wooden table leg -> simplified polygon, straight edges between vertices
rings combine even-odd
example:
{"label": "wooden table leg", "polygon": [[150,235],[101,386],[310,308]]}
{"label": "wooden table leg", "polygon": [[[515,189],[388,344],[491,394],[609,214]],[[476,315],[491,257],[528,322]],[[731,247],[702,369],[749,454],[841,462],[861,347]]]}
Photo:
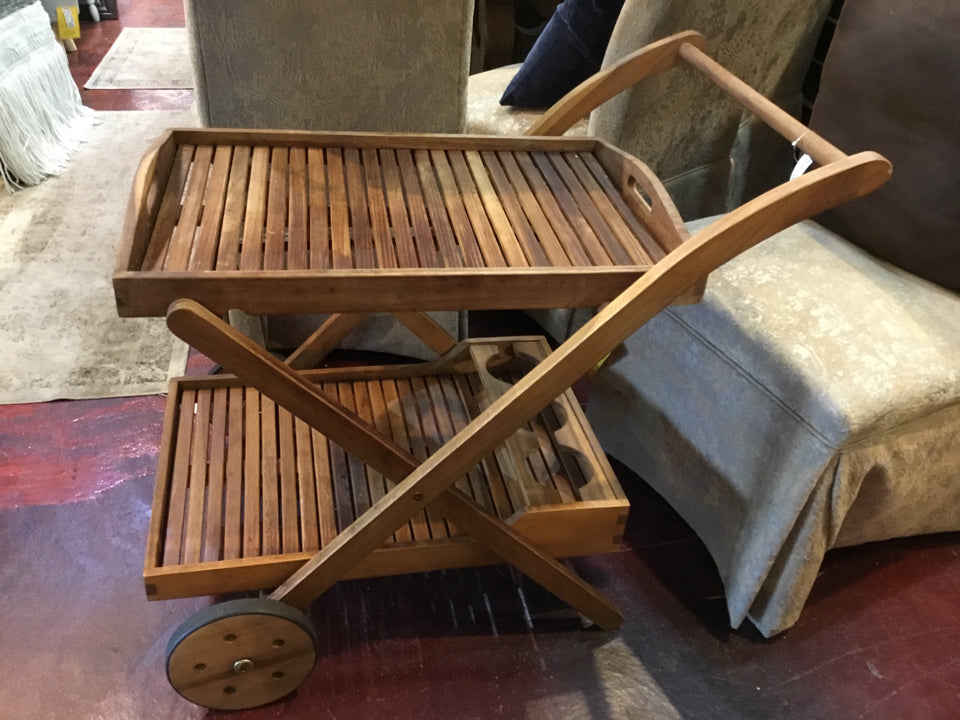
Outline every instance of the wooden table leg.
{"label": "wooden table leg", "polygon": [[361,313],[337,313],[329,316],[326,321],[299,346],[286,360],[286,364],[293,368],[302,369],[314,368],[353,330],[361,324],[370,315]]}

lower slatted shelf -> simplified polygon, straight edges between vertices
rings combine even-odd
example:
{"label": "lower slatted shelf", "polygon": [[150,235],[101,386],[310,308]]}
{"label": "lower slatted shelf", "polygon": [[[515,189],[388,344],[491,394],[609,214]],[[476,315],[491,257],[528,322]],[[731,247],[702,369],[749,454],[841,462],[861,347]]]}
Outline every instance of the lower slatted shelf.
{"label": "lower slatted shelf", "polygon": [[[274,588],[386,494],[392,485],[382,475],[237,378],[212,376],[174,380],[171,384],[144,573],[148,597],[157,599]],[[455,483],[486,511],[502,518],[553,556],[564,557],[611,551],[618,548],[629,504],[571,392],[552,403],[517,434]],[[382,377],[351,378],[350,370],[311,373],[321,390],[421,460],[434,452],[480,412],[499,385],[507,385],[548,350],[541,339],[519,339],[492,345],[473,344],[471,355],[482,367],[430,374],[430,366],[403,366],[382,368]],[[348,577],[368,577],[497,563],[500,559],[428,507],[405,524],[379,549],[355,566]]]}

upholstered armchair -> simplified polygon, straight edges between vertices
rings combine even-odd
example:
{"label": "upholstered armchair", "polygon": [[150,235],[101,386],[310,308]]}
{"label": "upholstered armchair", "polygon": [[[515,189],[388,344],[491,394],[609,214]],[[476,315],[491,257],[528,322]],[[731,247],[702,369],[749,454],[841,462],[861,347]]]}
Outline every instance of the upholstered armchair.
{"label": "upholstered armchair", "polygon": [[267,3],[250,0],[185,0],[186,19],[195,74],[198,110],[203,125],[219,127],[288,128],[322,130],[438,132],[461,132],[464,121],[473,11],[473,0],[398,0],[376,3],[361,3],[344,0],[277,0]]}
{"label": "upholstered armchair", "polygon": [[[464,127],[474,0],[395,0],[370,4],[348,0],[278,0],[268,3],[251,0],[185,0],[186,20],[195,77],[197,104],[202,125],[228,127],[346,131],[459,133]],[[342,347],[367,350],[390,350],[408,356],[426,358],[436,356],[425,344],[387,315],[374,315],[343,339]],[[266,345],[278,349],[295,347],[323,322],[322,316],[271,316],[261,320]],[[431,313],[432,317],[454,337],[465,334],[465,313]],[[257,323],[242,323],[251,334],[257,335]]]}
{"label": "upholstered armchair", "polygon": [[[663,181],[685,220],[723,211],[743,200],[741,189],[747,179],[731,174],[732,166],[747,166],[751,146],[761,139],[740,140],[740,157],[730,158],[735,143],[743,119],[740,109],[694,71],[682,70],[635,85],[608,99],[604,94],[593,95],[564,126],[552,126],[546,134],[585,133],[605,139],[646,162]],[[615,23],[600,70],[607,71],[642,46],[684,30],[695,30],[704,35],[716,60],[761,93],[791,111],[799,114],[802,83],[831,0],[778,0],[774,2],[730,3],[713,0],[626,0]],[[525,109],[499,105],[500,97],[521,66],[513,65],[470,76],[467,88],[467,133],[513,135],[524,134],[543,117],[543,109]],[[750,177],[752,194],[781,182],[788,172],[789,152],[780,155],[780,173],[774,177]],[[732,182],[738,184],[731,198]]]}
{"label": "upholstered armchair", "polygon": [[893,162],[893,179],[882,191],[837,213],[791,227],[712,274],[700,304],[670,308],[633,336],[596,376],[587,413],[606,451],[626,463],[663,495],[696,531],[714,557],[724,583],[731,624],[736,627],[748,618],[768,637],[796,623],[828,549],[896,537],[960,530],[960,235],[956,174],[960,158],[956,80],[942,69],[960,66],[960,9],[950,0],[924,0],[905,9],[895,0],[846,0],[826,62],[811,125],[829,140],[851,150],[874,148]]}

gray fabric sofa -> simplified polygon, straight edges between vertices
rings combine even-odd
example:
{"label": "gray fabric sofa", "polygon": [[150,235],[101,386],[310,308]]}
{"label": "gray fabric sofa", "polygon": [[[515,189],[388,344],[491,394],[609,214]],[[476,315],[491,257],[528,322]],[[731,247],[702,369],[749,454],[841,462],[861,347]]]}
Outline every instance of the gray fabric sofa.
{"label": "gray fabric sofa", "polygon": [[[715,560],[725,586],[731,626],[749,619],[768,637],[796,623],[827,549],[896,537],[960,529],[960,233],[957,174],[960,150],[955,121],[960,109],[954,79],[941,68],[960,67],[960,8],[946,0],[926,0],[906,8],[894,0],[847,0],[826,63],[811,125],[846,150],[875,149],[893,161],[893,180],[870,199],[854,202],[842,212],[789,228],[712,274],[700,305],[669,308],[631,338],[596,376],[587,412],[605,449],[641,475],[676,508],[703,540]],[[552,318],[555,334],[566,335],[588,312]]]}

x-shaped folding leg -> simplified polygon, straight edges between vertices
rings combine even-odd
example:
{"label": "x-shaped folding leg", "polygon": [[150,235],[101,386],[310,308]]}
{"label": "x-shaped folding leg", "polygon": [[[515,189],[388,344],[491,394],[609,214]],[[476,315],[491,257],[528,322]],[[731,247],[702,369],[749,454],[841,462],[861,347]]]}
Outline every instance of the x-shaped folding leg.
{"label": "x-shaped folding leg", "polygon": [[[322,359],[338,345],[349,333],[360,325],[370,315],[361,313],[338,313],[332,315],[291,354],[286,362],[291,367],[301,369],[316,367]],[[429,347],[439,355],[443,355],[454,347],[457,341],[427,315],[421,312],[393,312],[394,317],[406,326]]]}
{"label": "x-shaped folding leg", "polygon": [[[350,411],[329,399],[294,369],[274,359],[271,355],[194,301],[181,300],[171,304],[167,322],[173,332],[205,354],[384,475],[398,484],[273,593],[271,597],[302,608],[347,574],[354,565],[385,542],[396,529],[429,504],[489,549],[562,599],[602,629],[619,628],[623,618],[615,604],[561,563],[537,548],[501,520],[488,514],[452,485],[459,477],[503,440],[480,432],[477,447],[448,450],[449,443],[423,464]],[[527,405],[521,412],[531,417],[555,398],[556,392],[538,406]],[[519,418],[518,426],[530,417]],[[501,428],[491,427],[499,436]]]}

